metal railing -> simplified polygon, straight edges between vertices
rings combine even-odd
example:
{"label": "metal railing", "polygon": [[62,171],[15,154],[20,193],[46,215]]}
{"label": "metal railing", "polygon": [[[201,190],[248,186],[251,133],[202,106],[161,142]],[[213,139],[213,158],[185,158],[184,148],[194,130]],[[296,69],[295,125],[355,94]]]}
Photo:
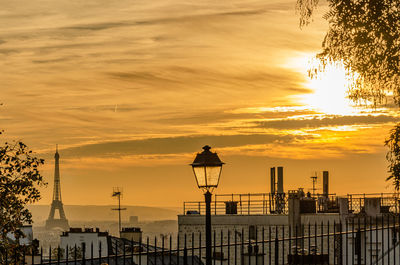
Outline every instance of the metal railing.
{"label": "metal railing", "polygon": [[[246,194],[214,194],[211,206],[211,213],[214,215],[220,215],[229,214],[229,204],[232,205],[236,209],[235,214],[246,215],[284,214],[288,213],[288,194],[282,194],[280,198],[277,198],[277,194],[263,193],[248,193]],[[386,212],[400,213],[399,195],[395,193],[373,193],[369,194],[349,194],[342,196],[338,196],[335,194],[328,194],[328,201],[330,206],[329,210],[332,212],[339,212],[338,197],[347,198],[348,202],[348,209],[354,213],[359,213],[364,211],[364,204],[365,198],[379,198],[382,212]],[[183,215],[190,214],[205,214],[205,201],[189,201],[183,203]],[[322,205],[326,202],[323,199],[327,197],[322,194],[316,194],[314,198],[316,202],[316,208],[317,212],[324,212]]]}
{"label": "metal railing", "polygon": [[[226,214],[227,203],[234,203],[236,207],[237,214],[245,214],[249,215],[254,214],[261,214],[274,213],[276,208],[276,204],[274,198],[271,194],[265,193],[249,193],[247,194],[215,194],[212,201],[211,206],[211,214],[217,215]],[[189,212],[194,213],[205,214],[205,201],[191,201],[189,202],[183,202],[183,210],[184,214]],[[287,201],[286,197],[283,197],[283,213],[287,213]]]}
{"label": "metal railing", "polygon": [[[269,265],[304,264],[323,264],[394,265],[400,264],[400,215],[387,214],[375,217],[364,217],[353,218],[337,222],[308,223],[297,226],[251,226],[237,230],[223,229],[214,231],[212,243],[213,257],[213,265]],[[99,245],[98,251],[94,251],[94,245],[91,243],[89,250],[83,245],[79,251],[77,246],[64,252],[58,245],[56,255],[51,247],[48,256],[43,255],[43,248],[38,252],[37,261],[35,256],[28,257],[25,253],[15,253],[15,257],[21,257],[13,260],[11,256],[5,259],[5,265],[20,265],[24,264],[49,265],[95,264],[122,265],[204,265],[203,260],[205,256],[204,235],[200,233],[192,233],[188,234],[181,234],[176,237],[169,237],[155,238],[152,245],[149,238],[142,242],[125,241],[113,250],[105,253],[105,249],[111,250],[111,248]],[[71,256],[71,252],[76,254]]]}
{"label": "metal railing", "polygon": [[399,213],[399,206],[400,208],[399,199],[399,194],[395,193],[372,193],[368,194],[347,194],[349,209],[350,211],[356,213],[363,212],[365,209],[365,199],[368,198],[379,198],[381,211],[385,213],[391,212],[395,213]]}

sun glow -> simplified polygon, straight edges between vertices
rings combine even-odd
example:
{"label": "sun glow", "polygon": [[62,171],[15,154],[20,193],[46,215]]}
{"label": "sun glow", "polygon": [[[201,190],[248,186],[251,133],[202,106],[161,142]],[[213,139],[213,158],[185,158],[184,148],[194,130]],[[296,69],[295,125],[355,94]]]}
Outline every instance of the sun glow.
{"label": "sun glow", "polygon": [[310,89],[311,93],[296,96],[298,102],[310,109],[326,114],[335,115],[344,115],[355,114],[359,112],[359,109],[355,107],[354,103],[348,98],[348,87],[351,82],[351,78],[347,76],[344,67],[339,63],[326,66],[325,71],[319,73],[313,78],[308,77],[307,72],[308,69],[313,68],[317,62],[310,60],[312,57],[307,54],[306,56],[303,55],[299,57],[292,59],[289,64],[292,67],[299,69],[303,73],[307,75],[304,85],[305,87]]}
{"label": "sun glow", "polygon": [[319,73],[315,78],[309,78],[305,85],[313,91],[312,93],[303,95],[300,101],[310,107],[327,114],[342,115],[354,114],[358,112],[353,103],[348,98],[348,87],[351,81],[346,75],[346,73],[343,67],[339,65],[328,65],[324,72]]}

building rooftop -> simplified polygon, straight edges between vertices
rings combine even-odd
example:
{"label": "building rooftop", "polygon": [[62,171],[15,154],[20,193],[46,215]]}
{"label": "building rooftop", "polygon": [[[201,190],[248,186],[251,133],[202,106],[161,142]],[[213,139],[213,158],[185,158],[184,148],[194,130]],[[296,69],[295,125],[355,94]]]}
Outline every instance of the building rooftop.
{"label": "building rooftop", "polygon": [[108,232],[100,232],[100,229],[98,228],[72,228],[72,227],[68,230],[70,231],[64,231],[61,236],[61,237],[65,236],[63,237],[67,236],[72,233],[74,234],[79,233],[96,233],[100,236],[107,236],[109,235]]}

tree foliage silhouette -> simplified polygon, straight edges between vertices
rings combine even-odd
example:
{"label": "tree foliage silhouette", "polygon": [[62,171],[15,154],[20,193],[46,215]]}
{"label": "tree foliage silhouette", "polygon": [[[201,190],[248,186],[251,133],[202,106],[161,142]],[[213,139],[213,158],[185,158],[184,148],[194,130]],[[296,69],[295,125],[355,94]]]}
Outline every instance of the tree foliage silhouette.
{"label": "tree foliage silhouette", "polygon": [[[20,254],[24,247],[19,244],[19,240],[25,236],[21,230],[22,225],[32,223],[32,216],[28,209],[26,208],[27,204],[38,201],[41,197],[38,187],[46,184],[39,172],[39,166],[44,163],[43,159],[36,158],[24,143],[20,142],[6,143],[0,147],[0,242],[0,264],[5,264],[6,257],[9,261],[19,258],[14,254]],[[9,239],[12,234],[15,240]]]}
{"label": "tree foliage silhouette", "polygon": [[[396,104],[400,108],[400,0],[327,0],[329,7],[328,11],[323,17],[328,21],[329,27],[322,43],[322,51],[315,56],[321,64],[309,70],[309,75],[312,77],[323,71],[328,64],[341,63],[352,81],[349,87],[349,98],[355,102],[377,105],[384,103]],[[399,146],[400,132],[400,123],[391,132],[385,144],[389,149],[387,156],[389,163],[389,176],[386,180],[392,180],[396,190],[400,190],[400,150]],[[300,15],[300,27],[304,26],[311,22],[315,10],[319,4],[319,0],[297,0],[297,9]]]}

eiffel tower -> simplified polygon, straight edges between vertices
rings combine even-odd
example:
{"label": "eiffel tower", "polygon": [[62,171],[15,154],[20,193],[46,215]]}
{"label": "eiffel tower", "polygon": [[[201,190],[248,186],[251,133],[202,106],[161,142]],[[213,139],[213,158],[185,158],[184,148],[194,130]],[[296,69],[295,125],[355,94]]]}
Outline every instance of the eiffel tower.
{"label": "eiffel tower", "polygon": [[[54,155],[55,161],[54,184],[53,197],[53,201],[52,201],[50,213],[48,218],[46,221],[46,229],[49,229],[60,228],[64,230],[68,230],[69,226],[68,221],[66,218],[61,197],[60,173],[59,170],[59,158],[58,147],[57,145],[55,156]],[[55,218],[55,214],[56,210],[58,210],[59,216],[59,218]]]}

